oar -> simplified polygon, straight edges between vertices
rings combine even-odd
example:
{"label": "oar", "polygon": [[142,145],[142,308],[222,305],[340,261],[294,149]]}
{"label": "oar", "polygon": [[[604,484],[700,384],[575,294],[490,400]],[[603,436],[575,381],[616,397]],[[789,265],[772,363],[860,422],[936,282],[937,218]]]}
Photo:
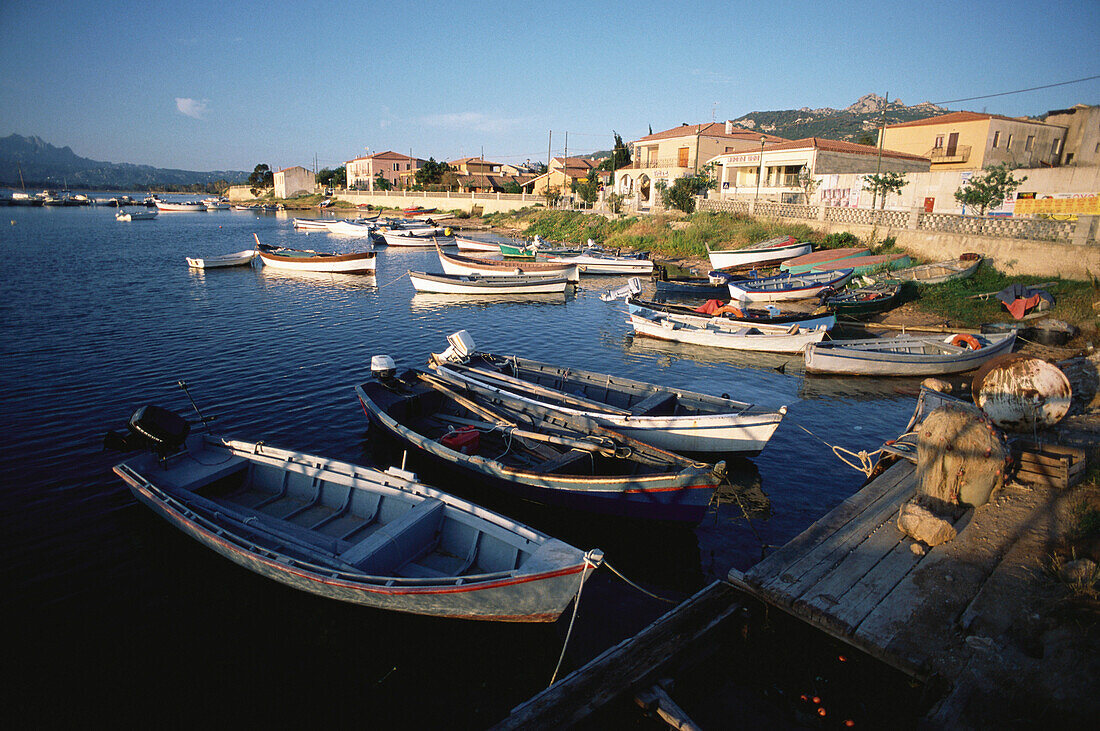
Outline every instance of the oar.
{"label": "oar", "polygon": [[466,371],[487,378],[518,387],[535,394],[559,400],[571,405],[582,407],[589,410],[594,410],[623,416],[630,415],[629,411],[606,404],[600,403],[557,390],[548,388],[501,373],[496,373],[471,366],[447,363],[442,366],[449,369]]}

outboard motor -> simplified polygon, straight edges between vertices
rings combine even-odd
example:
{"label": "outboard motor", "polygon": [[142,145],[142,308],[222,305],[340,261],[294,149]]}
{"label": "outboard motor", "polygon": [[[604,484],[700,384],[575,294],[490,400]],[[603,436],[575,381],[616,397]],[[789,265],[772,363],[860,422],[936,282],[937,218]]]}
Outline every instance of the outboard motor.
{"label": "outboard motor", "polygon": [[475,351],[475,343],[473,339],[465,329],[452,334],[447,338],[449,346],[443,353],[438,355],[438,358],[444,361],[449,361],[460,363],[468,359]]}
{"label": "outboard motor", "polygon": [[371,361],[371,373],[376,378],[383,381],[387,381],[393,378],[396,374],[396,366],[394,360],[388,355],[374,355]]}
{"label": "outboard motor", "polygon": [[121,451],[131,451],[141,449],[153,451],[163,456],[176,452],[184,443],[190,432],[191,426],[185,419],[170,410],[151,404],[139,408],[129,420],[126,433],[108,432],[104,440],[104,447]]}

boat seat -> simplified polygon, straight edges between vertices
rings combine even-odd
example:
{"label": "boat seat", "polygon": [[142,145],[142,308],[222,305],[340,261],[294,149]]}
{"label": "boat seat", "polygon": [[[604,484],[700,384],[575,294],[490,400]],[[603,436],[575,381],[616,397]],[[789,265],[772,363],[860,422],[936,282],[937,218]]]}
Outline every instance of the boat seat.
{"label": "boat seat", "polygon": [[578,449],[574,449],[560,454],[560,455],[537,466],[536,471],[542,473],[549,473],[557,471],[582,459],[588,461],[590,453],[586,451]]}
{"label": "boat seat", "polygon": [[421,555],[432,542],[439,529],[444,513],[445,503],[438,499],[426,498],[399,517],[387,523],[367,537],[352,546],[341,554],[341,559],[347,563],[354,565],[368,574],[387,574],[408,561]]}
{"label": "boat seat", "polygon": [[648,415],[666,406],[671,401],[676,400],[676,394],[670,392],[662,391],[650,395],[637,403],[629,409],[629,413],[635,416]]}

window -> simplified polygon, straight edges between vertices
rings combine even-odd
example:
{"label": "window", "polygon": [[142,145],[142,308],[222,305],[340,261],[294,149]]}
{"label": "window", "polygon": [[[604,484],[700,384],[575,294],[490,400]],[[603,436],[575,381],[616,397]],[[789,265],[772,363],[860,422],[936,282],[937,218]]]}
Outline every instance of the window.
{"label": "window", "polygon": [[1026,137],[1025,146],[1025,151],[1032,151],[1034,142],[1035,138],[1034,135],[1030,135]]}
{"label": "window", "polygon": [[399,171],[400,168],[399,167],[400,163],[395,163],[397,162],[393,163],[393,171]]}
{"label": "window", "polygon": [[992,143],[992,148],[997,148],[999,143],[1000,133],[999,131],[994,132]]}
{"label": "window", "polygon": [[1051,155],[1057,155],[1059,152],[1059,145],[1061,141],[1059,138],[1054,138],[1051,149]]}
{"label": "window", "polygon": [[934,148],[938,149],[942,149],[944,146],[944,135],[936,135],[935,141]]}
{"label": "window", "polygon": [[1005,149],[1008,150],[1010,149],[1013,137],[1013,136],[1010,132],[1007,136],[1006,142]]}

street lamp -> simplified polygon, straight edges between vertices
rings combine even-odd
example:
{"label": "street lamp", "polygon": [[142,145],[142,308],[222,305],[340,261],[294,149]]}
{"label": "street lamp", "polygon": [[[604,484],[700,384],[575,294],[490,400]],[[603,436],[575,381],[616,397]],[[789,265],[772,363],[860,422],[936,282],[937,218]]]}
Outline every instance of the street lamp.
{"label": "street lamp", "polygon": [[757,201],[758,201],[761,181],[763,173],[763,151],[766,141],[766,137],[762,135],[760,139],[761,147],[757,183],[756,194],[754,200],[754,208]]}

